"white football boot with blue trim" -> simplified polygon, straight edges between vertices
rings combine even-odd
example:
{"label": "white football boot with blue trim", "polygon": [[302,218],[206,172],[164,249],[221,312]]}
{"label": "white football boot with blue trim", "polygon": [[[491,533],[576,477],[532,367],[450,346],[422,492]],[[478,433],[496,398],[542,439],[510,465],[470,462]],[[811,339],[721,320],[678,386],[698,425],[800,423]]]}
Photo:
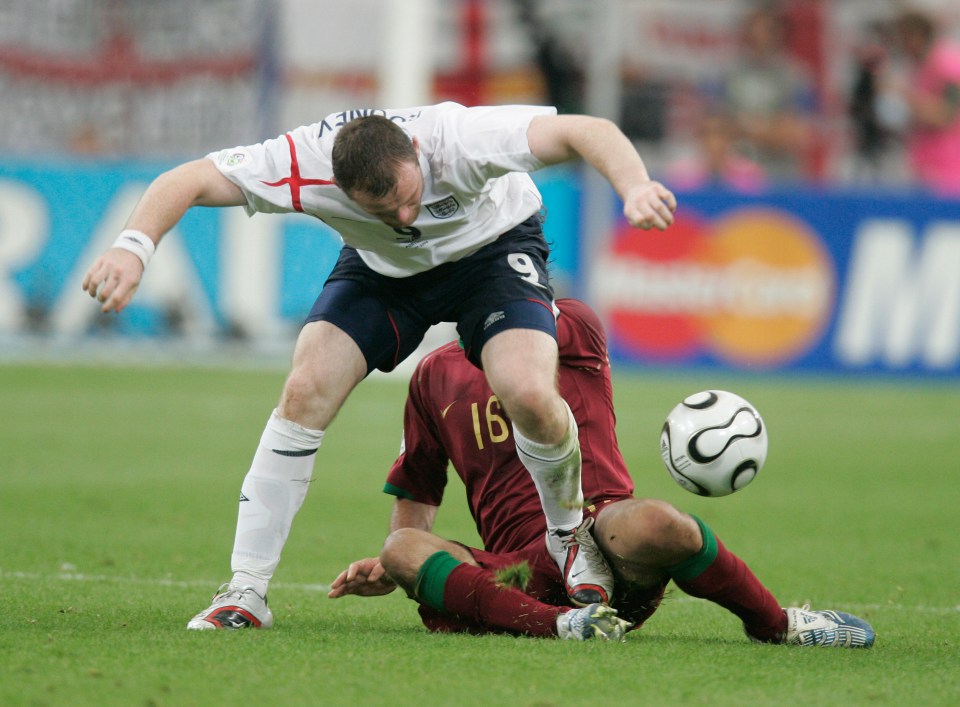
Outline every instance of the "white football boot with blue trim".
{"label": "white football boot with blue trim", "polygon": [[848,613],[829,610],[817,611],[809,611],[809,604],[802,607],[785,608],[788,620],[788,627],[783,642],[789,645],[858,648],[870,648],[875,642],[875,632],[869,623]]}

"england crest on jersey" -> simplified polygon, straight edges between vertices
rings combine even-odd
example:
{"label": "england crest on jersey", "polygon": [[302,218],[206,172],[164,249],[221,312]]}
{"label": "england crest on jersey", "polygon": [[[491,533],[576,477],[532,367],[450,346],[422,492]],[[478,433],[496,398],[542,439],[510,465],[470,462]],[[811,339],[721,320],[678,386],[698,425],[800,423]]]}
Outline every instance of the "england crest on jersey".
{"label": "england crest on jersey", "polygon": [[425,205],[427,209],[432,216],[437,219],[447,219],[451,217],[458,211],[460,206],[455,197],[453,195],[434,203]]}

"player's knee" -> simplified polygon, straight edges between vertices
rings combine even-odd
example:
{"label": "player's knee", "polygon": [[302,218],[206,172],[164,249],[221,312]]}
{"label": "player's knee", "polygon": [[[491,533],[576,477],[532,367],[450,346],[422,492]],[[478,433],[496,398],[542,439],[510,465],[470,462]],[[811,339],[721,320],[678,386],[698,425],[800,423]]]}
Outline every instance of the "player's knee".
{"label": "player's knee", "polygon": [[313,407],[321,392],[320,382],[304,367],[295,366],[290,372],[284,384],[281,402],[285,412],[292,413],[290,417],[295,418],[295,414]]}
{"label": "player's knee", "polygon": [[502,403],[508,410],[516,414],[537,417],[542,417],[549,412],[554,401],[555,394],[554,389],[533,378],[526,378],[522,377],[514,380],[503,390],[497,393]]}
{"label": "player's knee", "polygon": [[673,558],[682,558],[698,551],[702,542],[698,524],[688,515],[683,513],[665,501],[650,499],[634,499],[618,516],[615,523],[604,529],[606,534],[615,536],[606,540],[616,542],[619,551],[627,558],[660,558],[661,562],[668,562]]}
{"label": "player's knee", "polygon": [[697,551],[701,543],[699,528],[694,519],[663,500],[646,499],[636,513],[641,535],[649,546],[668,552],[677,552],[683,554]]}
{"label": "player's knee", "polygon": [[278,409],[282,417],[296,422],[310,429],[325,429],[338,411],[343,400],[349,392],[350,388],[341,386],[338,382],[327,381],[324,376],[310,366],[294,366],[287,378],[284,385]]}
{"label": "player's knee", "polygon": [[508,390],[502,395],[498,394],[502,405],[512,420],[527,437],[541,443],[556,443],[563,439],[569,427],[568,414],[557,391],[553,387],[530,382],[526,382]]}

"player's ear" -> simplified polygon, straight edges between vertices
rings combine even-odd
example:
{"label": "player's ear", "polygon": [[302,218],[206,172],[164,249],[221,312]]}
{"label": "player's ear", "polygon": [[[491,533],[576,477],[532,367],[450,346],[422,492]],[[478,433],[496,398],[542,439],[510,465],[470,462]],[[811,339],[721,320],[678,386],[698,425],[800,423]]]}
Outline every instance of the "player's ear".
{"label": "player's ear", "polygon": [[419,160],[420,154],[420,143],[418,137],[414,136],[412,138],[412,144],[414,148],[416,156]]}

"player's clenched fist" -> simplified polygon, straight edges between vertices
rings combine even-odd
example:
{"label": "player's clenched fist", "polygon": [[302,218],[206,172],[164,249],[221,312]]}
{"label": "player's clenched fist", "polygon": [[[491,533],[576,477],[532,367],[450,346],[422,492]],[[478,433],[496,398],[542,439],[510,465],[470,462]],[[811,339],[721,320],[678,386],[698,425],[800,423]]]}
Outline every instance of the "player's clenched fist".
{"label": "player's clenched fist", "polygon": [[148,263],[155,252],[156,244],[149,236],[138,230],[127,228],[119,236],[111,248],[98,258],[87,272],[82,283],[82,288],[101,303],[101,312],[115,311],[120,312],[130,302],[139,284]]}
{"label": "player's clenched fist", "polygon": [[101,312],[113,311],[120,312],[131,300],[140,282],[144,268],[142,262],[135,254],[119,248],[111,248],[96,260],[87,272],[83,280],[82,287],[90,296],[102,303]]}
{"label": "player's clenched fist", "polygon": [[647,181],[639,184],[631,189],[627,194],[624,201],[624,215],[628,222],[633,226],[645,229],[656,228],[663,231],[674,222],[674,213],[677,207],[676,199],[673,193],[659,182],[653,181]]}

